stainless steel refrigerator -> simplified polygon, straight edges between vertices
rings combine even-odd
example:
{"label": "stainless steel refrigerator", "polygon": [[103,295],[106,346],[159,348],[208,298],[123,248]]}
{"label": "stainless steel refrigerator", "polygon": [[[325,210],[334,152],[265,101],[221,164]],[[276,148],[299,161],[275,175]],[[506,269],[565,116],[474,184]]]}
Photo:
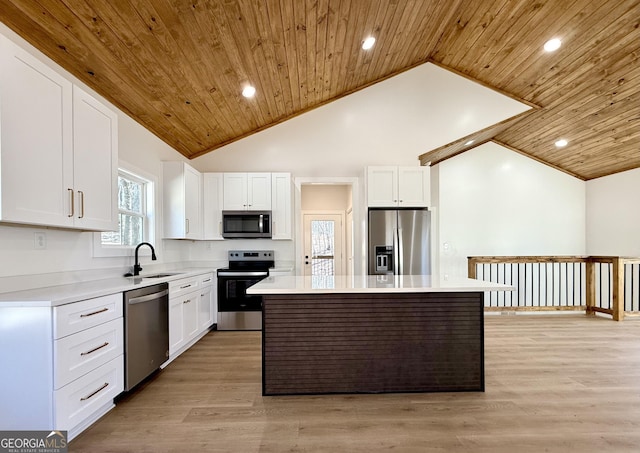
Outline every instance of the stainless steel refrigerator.
{"label": "stainless steel refrigerator", "polygon": [[368,221],[368,274],[425,275],[431,274],[430,226],[431,216],[427,208],[421,209],[370,209]]}

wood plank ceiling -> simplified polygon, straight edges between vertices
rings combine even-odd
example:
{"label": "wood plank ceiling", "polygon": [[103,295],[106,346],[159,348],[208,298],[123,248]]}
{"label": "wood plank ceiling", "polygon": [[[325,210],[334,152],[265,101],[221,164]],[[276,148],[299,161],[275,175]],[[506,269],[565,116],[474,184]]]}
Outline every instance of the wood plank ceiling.
{"label": "wood plank ceiling", "polygon": [[[215,1],[193,0],[0,0],[1,21],[184,155],[191,159],[430,60],[503,92],[542,107],[516,120],[480,133],[472,146],[491,139],[585,180],[640,167],[640,64],[640,0],[235,0]],[[544,53],[543,43],[554,36],[563,39],[563,46],[554,53]],[[438,161],[470,148],[459,143],[450,149],[438,149]],[[251,83],[258,89],[254,99],[241,97],[242,86]],[[370,34],[378,39],[372,51],[362,51],[361,42]],[[570,141],[565,148],[556,148],[553,143],[561,137]]]}

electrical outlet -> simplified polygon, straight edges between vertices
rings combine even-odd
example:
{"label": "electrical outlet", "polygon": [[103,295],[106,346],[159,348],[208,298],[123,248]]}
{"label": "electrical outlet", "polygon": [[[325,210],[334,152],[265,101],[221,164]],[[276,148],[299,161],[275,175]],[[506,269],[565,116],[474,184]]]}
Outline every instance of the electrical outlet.
{"label": "electrical outlet", "polygon": [[46,249],[46,234],[43,232],[38,232],[34,233],[34,248],[37,250],[42,250]]}

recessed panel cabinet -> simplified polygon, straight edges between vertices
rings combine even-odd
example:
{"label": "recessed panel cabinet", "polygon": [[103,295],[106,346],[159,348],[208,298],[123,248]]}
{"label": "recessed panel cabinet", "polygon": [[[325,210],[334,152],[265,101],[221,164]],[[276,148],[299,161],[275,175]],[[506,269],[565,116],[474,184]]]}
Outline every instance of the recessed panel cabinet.
{"label": "recessed panel cabinet", "polygon": [[70,82],[57,72],[0,34],[0,181],[1,201],[0,220],[6,222],[54,226],[87,230],[105,231],[117,229],[117,115],[106,106]]}
{"label": "recessed panel cabinet", "polygon": [[118,189],[117,185],[118,157],[118,139],[117,115],[89,94],[74,85],[73,90],[73,138],[74,186],[77,199],[74,210],[75,226],[88,230],[111,231],[118,229]]}
{"label": "recessed panel cabinet", "polygon": [[0,307],[0,319],[7,320],[0,331],[2,362],[6,369],[2,376],[0,390],[0,425],[6,430],[68,430],[69,441],[115,406],[113,400],[124,390],[124,370],[123,297],[121,292],[53,307],[47,306],[33,307],[4,304]]}
{"label": "recessed panel cabinet", "polygon": [[264,210],[271,210],[272,206],[271,193],[272,188],[271,181],[271,173],[224,173],[224,197],[223,210],[251,210],[255,211]]}
{"label": "recessed panel cabinet", "polygon": [[163,162],[163,237],[171,239],[202,239],[201,201],[202,185],[200,172],[183,162]]}
{"label": "recessed panel cabinet", "polygon": [[386,166],[367,167],[367,206],[372,207],[430,207],[430,167],[420,166],[408,167]]}
{"label": "recessed panel cabinet", "polygon": [[272,173],[272,239],[277,240],[286,240],[293,239],[292,195],[291,173]]}
{"label": "recessed panel cabinet", "polygon": [[173,281],[169,283],[170,296],[169,301],[169,348],[170,360],[174,359],[190,347],[208,332],[209,328],[216,322],[217,314],[216,292],[213,273],[207,273],[201,275]]}
{"label": "recessed panel cabinet", "polygon": [[203,240],[223,240],[222,233],[222,217],[223,195],[223,173],[205,173],[202,175],[203,179]]}

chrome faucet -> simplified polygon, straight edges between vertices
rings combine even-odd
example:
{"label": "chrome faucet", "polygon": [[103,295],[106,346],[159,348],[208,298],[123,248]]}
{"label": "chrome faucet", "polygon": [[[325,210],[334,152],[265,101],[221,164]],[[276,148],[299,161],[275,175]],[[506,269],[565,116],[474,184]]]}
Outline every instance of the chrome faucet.
{"label": "chrome faucet", "polygon": [[138,255],[139,248],[144,245],[146,245],[150,247],[152,253],[151,258],[153,260],[157,260],[155,253],[154,247],[149,243],[147,242],[143,242],[139,244],[138,244],[135,249],[135,263],[133,269],[133,275],[137,277],[142,269],[142,268],[139,262]]}

